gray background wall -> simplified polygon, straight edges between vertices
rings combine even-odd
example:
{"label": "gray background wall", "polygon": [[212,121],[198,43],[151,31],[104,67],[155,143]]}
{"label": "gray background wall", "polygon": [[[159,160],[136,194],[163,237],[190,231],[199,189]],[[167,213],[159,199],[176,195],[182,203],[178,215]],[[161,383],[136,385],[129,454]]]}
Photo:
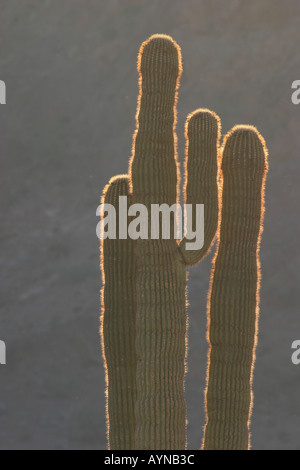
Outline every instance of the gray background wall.
{"label": "gray background wall", "polygon": [[[261,256],[262,274],[260,333],[254,384],[255,400],[252,428],[253,449],[300,449],[300,367],[291,363],[291,342],[300,338],[299,289],[299,182],[300,108],[291,103],[291,82],[299,78],[300,2],[271,0],[197,0],[80,0],[0,0],[1,20],[1,40],[0,77],[7,84],[7,104],[0,109],[0,188],[1,292],[0,337],[7,344],[7,366],[0,366],[0,449],[105,449],[104,378],[98,333],[100,280],[95,212],[103,186],[113,174],[126,172],[130,153],[137,93],[136,57],[140,43],[154,32],[171,34],[182,48],[184,63],[178,106],[179,155],[182,163],[184,150],[183,127],[186,114],[197,107],[209,107],[221,115],[224,133],[237,123],[255,124],[266,138],[270,154],[270,169],[267,181],[266,214]],[[205,307],[212,256],[190,271],[189,292],[190,301],[189,366],[186,387],[189,420],[188,435],[189,449],[199,449],[204,424],[203,401],[206,362]]]}

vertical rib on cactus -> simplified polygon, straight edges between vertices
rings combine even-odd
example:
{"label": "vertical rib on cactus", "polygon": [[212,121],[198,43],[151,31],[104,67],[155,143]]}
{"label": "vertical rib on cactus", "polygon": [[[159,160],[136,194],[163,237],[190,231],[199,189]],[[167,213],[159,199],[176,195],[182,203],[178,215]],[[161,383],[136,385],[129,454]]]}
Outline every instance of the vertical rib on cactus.
{"label": "vertical rib on cactus", "polygon": [[113,450],[120,449],[135,449],[134,434],[135,425],[134,420],[134,408],[136,397],[136,386],[135,382],[136,366],[135,339],[135,261],[133,241],[129,239],[118,239],[118,222],[119,196],[128,196],[129,181],[127,175],[123,175],[112,178],[104,190],[102,201],[107,204],[112,204],[115,208],[117,216],[117,239],[108,239],[102,240],[102,273],[103,279],[101,329],[103,355],[106,367],[107,397],[107,427],[109,448]]}
{"label": "vertical rib on cactus", "polygon": [[210,345],[206,400],[207,421],[203,449],[245,450],[249,448],[249,428],[252,403],[252,375],[254,362],[259,308],[259,290],[260,274],[259,253],[264,207],[264,185],[267,168],[267,151],[263,139],[253,126],[237,126],[225,137],[222,163],[223,185],[221,220],[218,249],[214,261],[208,305],[208,338]]}

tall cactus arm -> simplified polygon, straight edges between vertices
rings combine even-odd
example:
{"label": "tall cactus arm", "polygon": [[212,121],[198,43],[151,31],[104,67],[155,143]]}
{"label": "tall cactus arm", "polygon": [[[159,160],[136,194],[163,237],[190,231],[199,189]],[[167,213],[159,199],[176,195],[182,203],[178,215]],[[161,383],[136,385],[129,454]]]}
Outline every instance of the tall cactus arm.
{"label": "tall cactus arm", "polygon": [[204,204],[204,242],[202,248],[194,250],[192,249],[186,249],[186,243],[191,243],[191,240],[183,239],[180,243],[180,251],[183,257],[185,264],[189,266],[197,263],[208,253],[216,235],[218,223],[218,190],[219,142],[221,131],[221,125],[220,118],[213,112],[207,109],[198,109],[188,116],[185,127],[186,145],[185,171],[184,202],[192,206],[192,212],[186,214],[193,216],[191,219],[193,222],[192,227],[194,232],[197,220],[196,213],[196,204]]}
{"label": "tall cactus arm", "polygon": [[[136,295],[137,302],[136,311],[137,392],[136,413],[136,449],[169,450],[184,449],[186,444],[186,408],[184,396],[186,317],[186,300],[185,296],[186,278],[185,266],[180,259],[177,242],[174,238],[160,239],[136,239],[137,268]],[[133,156],[130,167],[130,172],[134,202],[145,204],[150,215],[151,204],[166,204],[170,206],[177,202],[178,177],[175,128],[176,113],[175,108],[177,91],[181,69],[181,58],[179,46],[168,36],[156,35],[149,38],[141,47],[138,60],[138,69],[140,77],[140,94],[138,99],[137,126],[133,144]]]}
{"label": "tall cactus arm", "polygon": [[264,186],[267,169],[267,152],[264,140],[253,126],[237,126],[225,137],[222,164],[223,181],[222,210],[218,249],[214,261],[208,305],[208,338],[210,346],[206,398],[206,406],[207,420],[203,445],[203,449],[245,450],[249,448],[249,428],[252,403],[252,377],[256,343],[259,307],[259,294],[260,272],[259,253],[264,207]]}
{"label": "tall cactus arm", "polygon": [[116,210],[116,216],[117,239],[101,239],[101,265],[103,282],[102,295],[101,334],[103,355],[106,371],[107,421],[108,444],[110,449],[115,450],[135,449],[134,435],[135,431],[134,409],[136,397],[136,383],[135,322],[135,264],[134,247],[132,239],[118,239],[118,226],[119,196],[129,196],[129,180],[127,175],[112,178],[104,190],[102,202],[113,205]]}

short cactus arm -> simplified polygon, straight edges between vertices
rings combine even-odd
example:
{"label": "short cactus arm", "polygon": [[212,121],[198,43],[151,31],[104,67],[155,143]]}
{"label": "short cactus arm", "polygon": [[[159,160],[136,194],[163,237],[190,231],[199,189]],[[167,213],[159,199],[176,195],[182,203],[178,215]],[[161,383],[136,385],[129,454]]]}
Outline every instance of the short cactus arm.
{"label": "short cactus arm", "polygon": [[116,220],[117,238],[101,240],[102,245],[101,254],[101,265],[103,281],[102,298],[101,332],[103,356],[106,368],[107,396],[107,427],[109,448],[113,450],[125,450],[135,449],[134,435],[135,431],[134,409],[136,397],[136,382],[135,378],[136,370],[135,335],[135,261],[133,241],[129,239],[118,239],[118,226],[119,196],[129,196],[129,180],[127,175],[111,178],[109,184],[105,187],[102,202],[113,205],[116,210]]}
{"label": "short cactus arm", "polygon": [[267,152],[263,139],[254,127],[248,126],[236,126],[225,138],[222,165],[223,180],[222,211],[219,245],[214,261],[208,305],[208,338],[210,346],[206,401],[207,421],[203,448],[207,450],[247,450],[249,446],[249,427],[252,403],[252,376],[255,353],[259,304],[259,287],[260,275],[259,250],[264,208],[264,184],[267,168]]}
{"label": "short cactus arm", "polygon": [[185,175],[184,198],[184,203],[192,206],[192,212],[187,212],[188,216],[192,215],[191,220],[186,221],[186,225],[192,224],[193,231],[195,231],[197,219],[196,214],[196,204],[204,204],[204,242],[202,248],[198,249],[187,249],[187,245],[194,241],[184,238],[180,244],[180,251],[184,260],[185,264],[189,266],[198,263],[208,252],[215,238],[218,224],[218,162],[219,142],[221,129],[220,118],[213,112],[207,109],[198,109],[188,116],[185,127],[186,143]]}

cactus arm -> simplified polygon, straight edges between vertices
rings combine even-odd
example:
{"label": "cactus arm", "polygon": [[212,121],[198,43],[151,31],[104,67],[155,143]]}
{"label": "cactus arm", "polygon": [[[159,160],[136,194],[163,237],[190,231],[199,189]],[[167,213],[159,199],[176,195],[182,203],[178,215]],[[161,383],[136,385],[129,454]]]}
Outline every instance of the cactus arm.
{"label": "cactus arm", "polygon": [[[186,275],[185,267],[180,259],[177,242],[173,239],[150,239],[144,240],[140,239],[136,240],[137,267],[136,296],[137,302],[136,313],[137,391],[136,414],[136,449],[168,450],[184,449],[186,444],[186,408],[184,396],[185,357],[186,351],[186,301],[185,297]],[[156,35],[149,38],[141,47],[138,59],[138,68],[140,80],[140,94],[138,99],[137,120],[137,130],[134,136],[133,147],[133,156],[130,166],[130,172],[134,202],[145,204],[150,215],[150,205],[166,203],[170,206],[177,202],[178,176],[175,127],[176,113],[175,108],[181,68],[181,58],[179,46],[168,36]]]}
{"label": "cactus arm", "polygon": [[[129,450],[135,448],[134,435],[135,426],[134,417],[134,406],[136,398],[136,386],[135,381],[136,365],[135,342],[135,261],[133,240],[129,239],[115,239],[109,239],[101,240],[101,265],[103,282],[102,295],[101,333],[102,349],[106,372],[107,422],[108,444],[111,450]],[[118,231],[118,222],[119,196],[128,196],[129,184],[128,176],[121,175],[111,179],[109,183],[104,190],[102,201],[115,206],[117,217],[117,229]]]}
{"label": "cactus arm", "polygon": [[219,142],[221,131],[221,127],[220,118],[213,112],[207,109],[198,109],[189,115],[185,125],[186,147],[185,170],[184,199],[185,204],[189,204],[193,206],[192,218],[194,231],[196,222],[195,209],[195,204],[204,204],[204,243],[202,248],[197,250],[186,249],[186,243],[191,241],[184,238],[180,243],[179,249],[186,265],[190,266],[199,262],[209,251],[215,238],[218,224],[218,164]]}
{"label": "cactus arm", "polygon": [[207,420],[203,445],[203,449],[245,450],[249,448],[249,428],[252,405],[252,377],[255,354],[259,306],[259,292],[260,274],[259,251],[264,209],[264,185],[267,168],[267,152],[264,140],[253,126],[237,126],[225,137],[222,164],[223,181],[222,210],[218,249],[214,261],[208,305],[208,339],[210,346],[206,398],[206,406]]}

